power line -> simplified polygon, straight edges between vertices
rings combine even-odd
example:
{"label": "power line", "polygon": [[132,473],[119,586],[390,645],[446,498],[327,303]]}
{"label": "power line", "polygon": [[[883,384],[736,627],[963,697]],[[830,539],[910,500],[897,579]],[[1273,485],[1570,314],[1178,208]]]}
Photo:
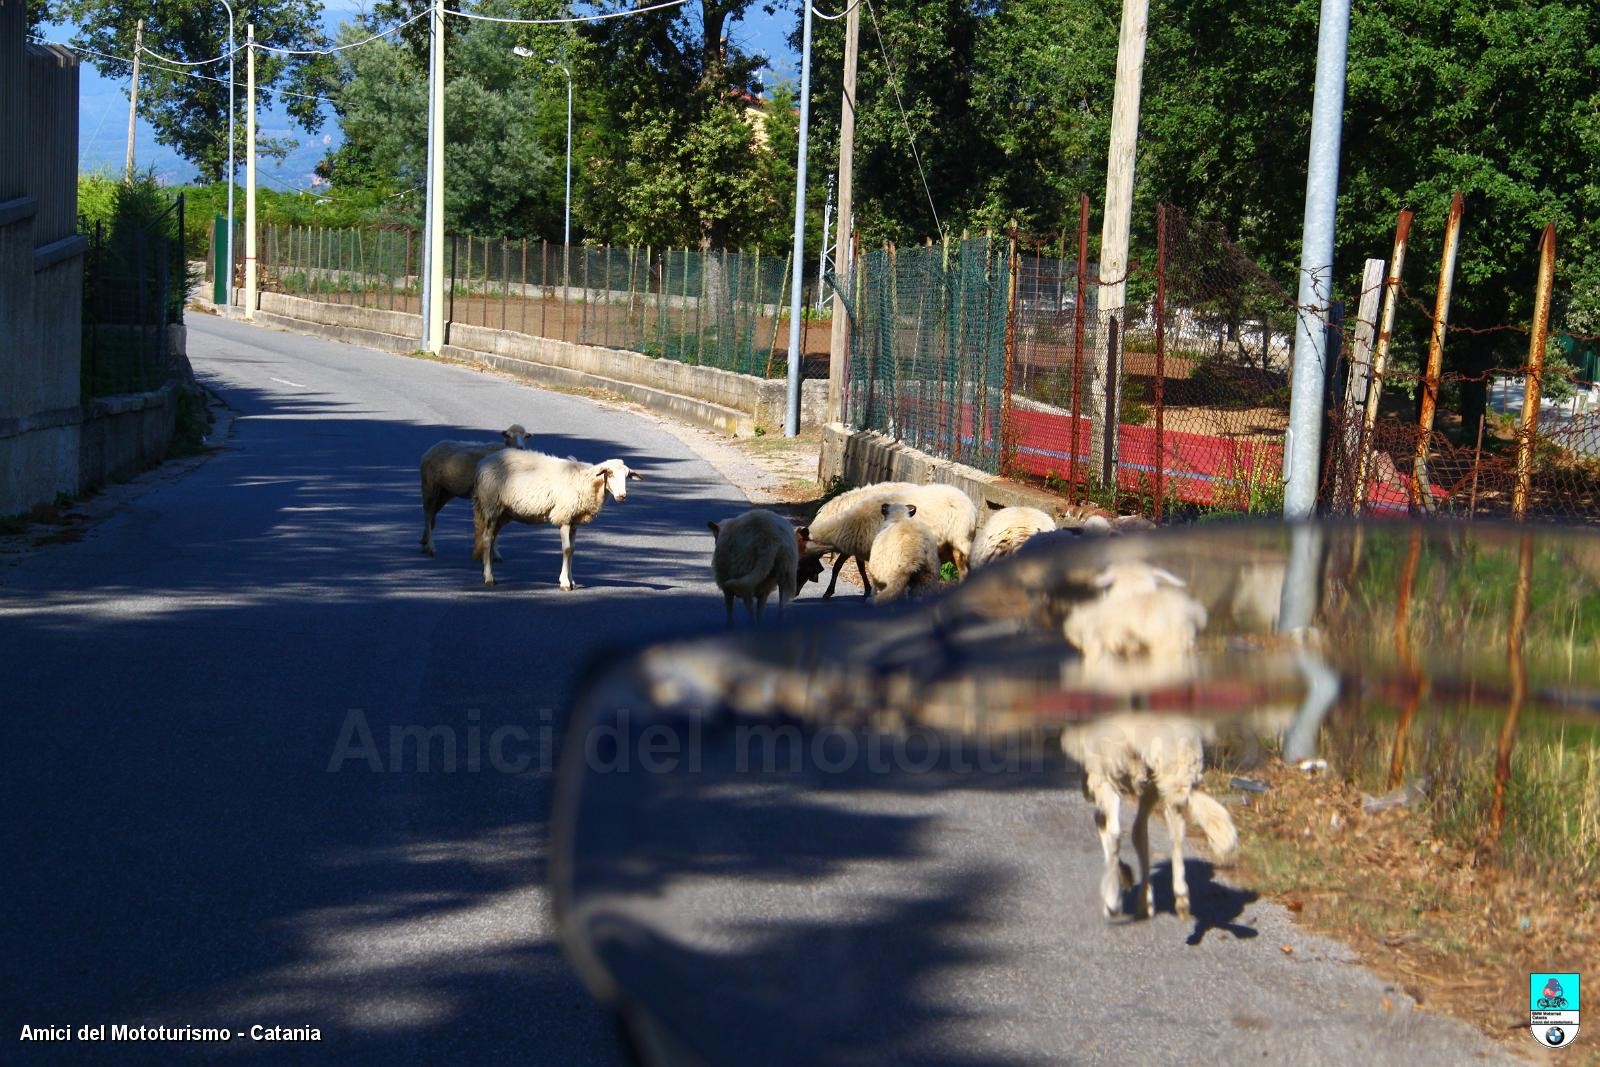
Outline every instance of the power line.
{"label": "power line", "polygon": [[389,36],[429,15],[430,11],[425,9],[412,17],[389,28],[358,41],[325,49],[290,49],[258,44],[254,46],[257,50],[285,55],[331,55],[365,45]]}
{"label": "power line", "polygon": [[[84,47],[78,47],[67,43],[50,41],[30,35],[29,39],[39,44],[62,47],[75,52],[95,56],[112,61],[131,65],[133,61],[129,58]],[[178,69],[151,64],[150,69],[158,70],[175,75],[209,81],[220,84],[229,84],[227,79],[198,73],[194,71]],[[265,93],[311,100],[332,106],[333,102],[329,98],[287,90],[263,87],[258,87],[258,93]],[[149,50],[143,50],[147,55]]]}
{"label": "power line", "polygon": [[944,233],[925,174],[915,138],[897,86],[898,77],[886,50],[878,20],[871,0],[866,0],[868,12],[872,19],[875,35],[890,78],[889,83],[901,115],[909,139],[919,175],[937,228],[943,239]]}
{"label": "power line", "polygon": [[462,10],[446,9],[445,14],[477,21],[519,25],[552,25],[595,22],[626,17],[679,6],[689,0],[665,0],[649,6],[596,15],[543,19],[521,19],[484,15]]}
{"label": "power line", "polygon": [[835,21],[846,17],[860,5],[861,0],[855,0],[845,10],[833,15],[827,14],[818,9],[812,4],[812,11],[815,16],[826,21]]}

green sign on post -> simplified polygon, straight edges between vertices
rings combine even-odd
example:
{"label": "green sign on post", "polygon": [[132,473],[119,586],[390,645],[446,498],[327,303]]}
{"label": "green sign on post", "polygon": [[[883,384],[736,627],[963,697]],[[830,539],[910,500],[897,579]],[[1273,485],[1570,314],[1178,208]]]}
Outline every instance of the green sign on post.
{"label": "green sign on post", "polygon": [[231,271],[227,262],[227,221],[225,215],[217,214],[214,222],[213,243],[213,303],[219,306],[225,306],[229,301],[228,285],[231,281]]}

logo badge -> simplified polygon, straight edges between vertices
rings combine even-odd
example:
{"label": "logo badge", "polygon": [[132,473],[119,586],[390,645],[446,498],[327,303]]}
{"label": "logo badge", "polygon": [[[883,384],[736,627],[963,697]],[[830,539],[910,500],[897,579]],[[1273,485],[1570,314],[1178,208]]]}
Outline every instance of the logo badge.
{"label": "logo badge", "polygon": [[1575,1040],[1578,1032],[1580,1001],[1580,973],[1537,972],[1530,975],[1529,1000],[1530,1030],[1535,1040],[1546,1047],[1555,1048],[1564,1047]]}

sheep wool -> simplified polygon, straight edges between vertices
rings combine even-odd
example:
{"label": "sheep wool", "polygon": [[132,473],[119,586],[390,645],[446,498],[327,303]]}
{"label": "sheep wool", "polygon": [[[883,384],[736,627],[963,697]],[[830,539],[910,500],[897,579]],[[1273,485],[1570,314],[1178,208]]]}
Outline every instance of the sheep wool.
{"label": "sheep wool", "polygon": [[620,504],[627,499],[627,480],[643,478],[618,458],[594,464],[551,456],[544,453],[506,450],[489,455],[478,465],[474,493],[475,540],[474,559],[482,559],[485,585],[494,585],[492,566],[495,544],[502,528],[509,522],[556,525],[561,529],[563,561],[559,582],[563,590],[574,589],[570,569],[576,526],[590,522],[600,512],[608,491]]}
{"label": "sheep wool", "polygon": [[888,603],[905,596],[919,596],[937,590],[940,578],[940,564],[937,538],[931,529],[915,517],[918,510],[914,505],[885,503],[880,506],[882,521],[880,530],[872,545],[866,568],[875,603]]}
{"label": "sheep wool", "polygon": [[487,456],[503,449],[523,449],[529,436],[521,424],[514,424],[502,432],[500,442],[439,441],[422,455],[419,467],[424,524],[421,547],[426,555],[435,556],[433,533],[438,512],[452,499],[466,499],[472,496],[478,463]]}
{"label": "sheep wool", "polygon": [[973,543],[970,565],[975,568],[1015,553],[1035,534],[1056,530],[1055,520],[1044,510],[1019,506],[1000,509],[990,515]]}
{"label": "sheep wool", "polygon": [[781,619],[786,604],[795,596],[799,558],[806,536],[806,527],[796,528],[779,515],[764,509],[753,509],[721,523],[707,522],[714,536],[713,573],[718,586],[724,593],[728,624],[732,626],[734,599],[742,600],[753,621],[759,621],[768,597],[775,589],[778,593],[778,614]]}

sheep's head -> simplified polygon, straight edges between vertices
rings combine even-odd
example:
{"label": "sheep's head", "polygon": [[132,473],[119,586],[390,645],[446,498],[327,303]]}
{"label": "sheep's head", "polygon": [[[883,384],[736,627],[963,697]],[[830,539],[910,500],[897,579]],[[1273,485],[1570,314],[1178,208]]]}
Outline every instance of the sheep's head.
{"label": "sheep's head", "polygon": [[609,492],[613,498],[620,503],[627,499],[627,482],[631,479],[643,480],[643,475],[629,468],[621,459],[610,459],[593,467],[591,473],[597,490]]}
{"label": "sheep's head", "polygon": [[516,449],[525,449],[531,436],[521,424],[513,424],[501,433],[507,448]]}
{"label": "sheep's head", "polygon": [[821,556],[831,550],[831,546],[811,540],[809,526],[801,526],[796,529],[797,548],[799,553],[797,571],[797,591],[809,582],[818,581],[824,569]]}
{"label": "sheep's head", "polygon": [[1097,574],[1092,583],[1095,588],[1102,590],[1107,597],[1120,596],[1152,592],[1163,586],[1184,589],[1187,584],[1171,572],[1137,560],[1129,560],[1110,564]]}
{"label": "sheep's head", "polygon": [[914,518],[917,510],[915,505],[895,503],[884,503],[880,510],[885,521],[891,521]]}

